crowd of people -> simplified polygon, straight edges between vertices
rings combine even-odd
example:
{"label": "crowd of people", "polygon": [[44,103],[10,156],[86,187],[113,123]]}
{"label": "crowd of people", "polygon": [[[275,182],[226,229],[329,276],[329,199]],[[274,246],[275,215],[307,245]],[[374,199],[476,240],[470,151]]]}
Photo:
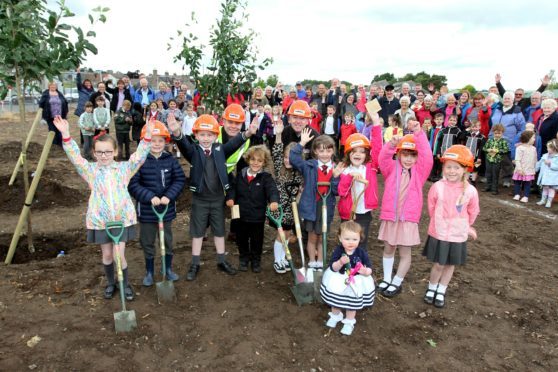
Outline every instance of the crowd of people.
{"label": "crowd of people", "polygon": [[[54,83],[40,100],[50,129],[56,130],[68,156],[92,191],[86,218],[88,242],[101,245],[107,283],[104,296],[111,299],[116,288],[113,265],[113,247],[104,229],[107,222],[121,219],[126,227],[119,250],[124,253],[125,243],[135,237],[138,219],[145,264],[144,287],[153,285],[157,220],[152,208],[168,207],[164,220],[167,278],[178,280],[172,266],[172,221],[176,216],[175,203],[181,192],[193,193],[189,230],[192,240],[192,256],[186,279],[195,280],[200,269],[200,255],[207,229],[211,226],[216,250],[218,269],[231,275],[251,269],[255,274],[262,271],[261,260],[266,214],[282,217],[281,226],[290,240],[299,221],[304,229],[309,270],[324,271],[320,294],[331,308],[327,325],[333,328],[343,321],[342,334],[350,335],[354,328],[356,311],[373,304],[376,292],[387,297],[396,297],[411,266],[411,249],[421,243],[419,232],[425,182],[433,181],[426,199],[430,221],[423,254],[433,265],[423,301],[444,308],[446,292],[456,266],[466,264],[468,237],[477,238],[473,224],[480,211],[477,189],[485,181],[484,191],[499,192],[501,183],[506,188],[514,181],[513,199],[527,204],[532,186],[542,195],[538,204],[550,208],[558,185],[558,123],[557,102],[546,90],[550,78],[544,77],[538,90],[526,99],[522,89],[507,93],[498,74],[487,95],[465,91],[449,94],[446,87],[403,86],[399,95],[392,85],[349,88],[334,78],[329,89],[321,83],[316,91],[299,83],[286,92],[281,85],[239,92],[223,97],[226,107],[222,113],[206,112],[200,92],[189,93],[179,80],[170,87],[161,82],[155,92],[143,77],[135,88],[126,77],[116,83],[99,82],[95,92],[91,80],[82,81],[78,70],[77,80],[80,97],[75,114],[79,116],[83,150],[70,138],[66,107]],[[372,212],[379,208],[381,224],[376,236],[383,241],[382,280],[375,286],[368,250]],[[236,241],[240,257],[237,268],[225,258],[226,218],[229,209],[238,208],[240,215],[231,220],[229,237]],[[342,221],[329,260],[323,256],[321,235],[327,234],[336,212]],[[282,274],[292,269],[285,257],[284,241],[278,232],[273,248],[275,273]],[[127,263],[123,262],[126,298],[131,301],[135,295],[127,279]],[[183,157],[191,166],[188,180],[179,163]],[[115,123],[116,139],[109,135],[111,119]],[[130,140],[137,141],[137,152],[130,154]],[[384,194],[378,192],[378,177],[383,178]],[[400,256],[394,273],[395,252]]]}

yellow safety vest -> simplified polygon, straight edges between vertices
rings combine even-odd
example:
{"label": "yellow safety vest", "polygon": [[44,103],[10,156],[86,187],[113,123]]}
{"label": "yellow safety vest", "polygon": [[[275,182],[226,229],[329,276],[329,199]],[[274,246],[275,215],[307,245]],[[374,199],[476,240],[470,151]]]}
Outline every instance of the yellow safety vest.
{"label": "yellow safety vest", "polygon": [[[237,164],[240,159],[249,147],[250,145],[250,139],[248,138],[242,146],[236,151],[226,159],[226,163],[225,164],[227,169],[227,173],[231,173],[233,171]],[[216,141],[216,143],[222,143],[222,133],[224,129],[223,127],[220,127],[220,132],[218,137]]]}

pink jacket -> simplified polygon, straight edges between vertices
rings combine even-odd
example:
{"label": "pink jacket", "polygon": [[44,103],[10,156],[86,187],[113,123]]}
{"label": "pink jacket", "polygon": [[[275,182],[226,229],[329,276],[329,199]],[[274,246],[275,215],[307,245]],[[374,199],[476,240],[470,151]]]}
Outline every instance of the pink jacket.
{"label": "pink jacket", "polygon": [[[376,209],[378,205],[377,176],[378,168],[378,160],[380,151],[382,147],[382,133],[381,126],[373,126],[371,132],[371,148],[370,153],[371,157],[371,161],[366,164],[366,178],[368,182],[368,186],[363,196],[364,200],[365,208],[370,209]],[[338,204],[339,215],[341,219],[346,220],[350,219],[350,215],[353,203],[353,201],[351,189],[353,177],[349,174],[341,174],[338,189],[338,193],[340,197]]]}
{"label": "pink jacket", "polygon": [[463,182],[451,183],[445,180],[440,180],[431,187],[428,194],[428,210],[430,217],[430,221],[427,234],[441,241],[459,243],[467,241],[470,227],[475,221],[480,211],[478,194],[476,189],[472,185],[468,184],[462,201],[462,207],[459,211],[456,205],[463,191]]}
{"label": "pink jacket", "polygon": [[[358,111],[363,113],[366,112],[366,94],[364,88],[363,88],[359,90],[360,94],[361,95],[359,100],[357,101],[355,105]],[[356,99],[356,94],[355,97]]]}
{"label": "pink jacket", "polygon": [[[411,178],[404,204],[401,209],[400,221],[406,221],[418,223],[420,220],[423,202],[423,196],[422,189],[430,173],[433,163],[433,156],[427,138],[423,131],[414,134],[418,155],[417,163],[410,170]],[[397,204],[399,197],[399,191],[400,177],[402,170],[402,166],[398,158],[392,159],[397,149],[389,142],[384,145],[379,156],[379,167],[384,177],[384,191],[380,216],[380,220],[396,221]]]}

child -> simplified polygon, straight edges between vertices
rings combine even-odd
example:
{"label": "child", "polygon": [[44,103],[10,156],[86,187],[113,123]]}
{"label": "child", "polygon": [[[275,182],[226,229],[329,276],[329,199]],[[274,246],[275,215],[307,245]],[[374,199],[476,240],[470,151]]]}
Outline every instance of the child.
{"label": "child", "polygon": [[[144,253],[146,272],[143,282],[143,286],[149,287],[153,285],[155,246],[155,241],[158,235],[158,218],[152,210],[152,206],[169,206],[163,220],[164,231],[165,257],[160,258],[165,260],[166,270],[166,279],[174,281],[179,279],[178,275],[172,271],[173,245],[172,222],[176,217],[176,201],[185,186],[185,175],[177,160],[169,153],[165,151],[165,146],[170,140],[170,135],[166,127],[163,123],[155,121],[153,126],[152,135],[151,149],[144,164],[132,178],[128,187],[130,193],[137,201],[137,213],[140,224],[140,244]],[[145,135],[145,128],[141,135],[142,139]]]}
{"label": "child", "polygon": [[133,107],[131,112],[133,121],[132,124],[132,140],[136,142],[138,146],[141,138],[141,131],[146,122],[145,120],[144,111],[142,108],[141,103],[135,102],[132,107]]}
{"label": "child", "polygon": [[312,111],[312,117],[309,126],[315,130],[316,132],[321,133],[320,122],[321,124],[322,119],[322,115],[318,110],[318,101],[314,101],[310,103],[311,113]]}
{"label": "child", "polygon": [[[514,180],[514,200],[519,200],[523,203],[527,203],[530,192],[531,182],[535,179],[537,158],[537,151],[534,145],[535,139],[535,133],[531,131],[525,131],[521,134],[520,141],[520,145],[516,148],[515,155],[515,168],[512,179]],[[522,189],[524,190],[523,197],[520,194]]]}
{"label": "child", "polygon": [[132,114],[130,110],[131,106],[131,102],[125,99],[120,109],[116,112],[115,117],[115,124],[116,134],[118,145],[118,151],[121,156],[120,160],[128,160],[130,155],[130,130],[133,123],[133,118]]}
{"label": "child", "polygon": [[327,135],[333,139],[334,143],[337,143],[338,137],[338,126],[337,124],[338,120],[335,107],[336,106],[330,105],[327,108],[327,116],[324,120],[322,127],[322,129],[319,133]]}
{"label": "child", "polygon": [[385,129],[383,139],[384,139],[384,143],[390,142],[393,137],[396,136],[402,136],[403,134],[403,129],[401,124],[401,120],[399,115],[388,115],[388,127]]}
{"label": "child", "polygon": [[476,232],[472,226],[480,210],[477,189],[468,183],[468,173],[474,169],[474,158],[469,149],[462,145],[454,145],[447,150],[440,159],[443,163],[443,179],[432,185],[428,194],[428,209],[430,220],[428,231],[428,238],[422,254],[434,264],[431,270],[429,283],[424,298],[425,302],[439,308],[444,307],[446,291],[455,269],[455,265],[465,265],[467,254],[466,240],[469,235],[476,240]]}
{"label": "child", "polygon": [[339,154],[344,154],[344,145],[348,137],[353,134],[358,132],[357,131],[354,121],[354,114],[351,112],[347,112],[344,116],[344,123],[341,124],[340,131]]}
{"label": "child", "polygon": [[[381,294],[387,297],[393,297],[400,293],[403,280],[411,265],[411,247],[420,244],[418,225],[420,220],[423,200],[422,189],[431,171],[433,160],[432,153],[425,135],[421,129],[418,121],[410,120],[407,127],[415,133],[401,138],[397,136],[383,146],[379,156],[379,166],[385,181],[385,185],[380,216],[381,222],[378,238],[384,241],[383,264],[383,280],[378,286]],[[400,260],[396,275],[392,280],[395,250],[399,248]]]}
{"label": "child", "polygon": [[289,156],[290,164],[303,175],[304,183],[303,190],[299,205],[299,217],[304,220],[304,228],[308,233],[307,251],[309,256],[309,263],[307,267],[318,270],[323,270],[322,243],[320,237],[322,233],[322,198],[320,194],[326,194],[329,189],[325,186],[317,186],[317,182],[330,182],[330,193],[325,201],[327,206],[327,228],[332,223],[335,206],[339,176],[344,169],[343,163],[339,163],[334,169],[333,157],[335,144],[330,136],[322,135],[314,139],[312,146],[312,159],[304,161],[302,155],[304,147],[313,139],[311,127],[302,129],[300,143],[291,150]]}
{"label": "child", "polygon": [[[451,114],[447,122],[447,127],[443,128],[438,132],[436,141],[438,146],[437,147],[435,155],[436,155],[437,159],[440,159],[443,153],[450,147],[458,143],[459,137],[460,139],[461,130],[456,126],[458,121],[458,116],[454,114]],[[435,178],[439,178],[440,174],[441,173],[437,173]]]}
{"label": "child", "polygon": [[[375,295],[375,288],[370,261],[366,250],[359,245],[362,235],[362,227],[354,221],[345,221],[339,227],[338,237],[341,244],[334,249],[327,269],[324,274],[320,288],[320,293],[324,302],[332,308],[326,325],[334,329],[340,320],[344,325],[340,332],[347,336],[352,334],[356,320],[356,311],[364,308],[373,306]],[[349,270],[355,269],[359,263],[361,266],[353,277],[349,278]],[[342,309],[346,309],[346,318],[343,319]]]}
{"label": "child", "polygon": [[537,184],[543,188],[541,198],[537,205],[545,205],[546,208],[550,208],[555,195],[555,190],[558,189],[558,139],[552,139],[547,144],[547,151],[537,163],[537,170],[539,173]]}
{"label": "child", "polygon": [[[168,102],[168,109],[163,111],[161,117],[164,124],[168,126],[167,121],[169,116],[172,115],[174,116],[177,123],[182,127],[184,116],[182,112],[178,107],[175,99],[170,99]],[[167,151],[172,153],[174,149],[176,153],[176,157],[179,158],[181,153],[176,149],[176,145],[169,144],[167,147]]]}
{"label": "child", "polygon": [[92,159],[91,150],[93,139],[95,132],[95,124],[93,118],[93,104],[89,101],[87,101],[84,106],[85,110],[80,116],[79,121],[79,125],[83,139],[83,148],[84,158],[89,161],[93,160]]}
{"label": "child", "polygon": [[257,129],[257,121],[253,122],[248,131],[240,133],[225,144],[215,144],[219,131],[219,125],[214,117],[204,113],[194,123],[193,132],[199,144],[194,144],[184,138],[181,132],[181,128],[172,115],[168,118],[168,126],[181,153],[191,163],[189,188],[193,192],[190,225],[190,233],[192,237],[192,261],[186,277],[189,281],[194,281],[200,269],[200,256],[202,244],[206,229],[209,224],[212,228],[217,255],[218,269],[230,275],[235,275],[237,270],[225,260],[225,219],[224,215],[225,193],[230,187],[225,160],[241,146],[247,138],[256,133]]}
{"label": "child", "polygon": [[112,298],[116,287],[113,262],[113,243],[106,232],[105,227],[108,222],[121,221],[125,227],[120,242],[119,247],[124,279],[125,296],[128,301],[134,300],[134,292],[128,281],[128,275],[127,262],[125,256],[125,243],[135,238],[136,213],[127,188],[130,178],[143,164],[149,152],[153,123],[148,123],[144,138],[140,144],[136,153],[131,156],[129,161],[115,163],[114,158],[118,155],[116,142],[110,135],[102,135],[96,139],[93,145],[96,162],[87,162],[80,154],[77,145],[70,136],[68,122],[59,116],[54,119],[55,126],[62,133],[64,150],[82,178],[87,182],[89,187],[92,191],[89,201],[86,217],[87,235],[87,242],[101,245],[102,259],[108,284],[104,292],[104,297],[108,299]]}
{"label": "child", "polygon": [[[372,220],[372,211],[378,207],[378,188],[377,184],[378,162],[379,153],[382,147],[381,124],[379,120],[379,115],[376,113],[372,115],[373,127],[371,132],[372,144],[372,149],[369,140],[362,134],[352,134],[347,140],[344,147],[345,151],[343,162],[346,167],[340,177],[338,189],[339,199],[338,209],[341,220],[345,221],[354,219],[362,227],[364,234],[360,247],[366,250],[368,245],[368,239],[369,227]],[[359,181],[368,181],[366,184]]]}
{"label": "child", "polygon": [[504,156],[510,150],[507,141],[503,138],[504,128],[503,124],[495,124],[492,128],[493,138],[489,139],[484,146],[483,150],[486,154],[486,169],[487,185],[484,191],[488,192],[492,190],[492,194],[497,195],[498,193],[498,188],[501,164]]}
{"label": "child", "polygon": [[161,111],[158,110],[158,107],[157,102],[153,101],[149,104],[149,108],[147,111],[146,119],[144,119],[148,122],[152,120],[161,121],[162,121],[162,115]]}
{"label": "child", "polygon": [[269,141],[274,142],[273,135],[273,126],[270,118],[264,111],[264,105],[260,102],[257,106],[257,111],[255,114],[258,120],[259,128],[258,132],[260,137],[262,137],[264,142],[269,143]]}
{"label": "child", "polygon": [[[279,200],[284,214],[282,224],[286,239],[289,240],[295,227],[294,217],[292,207],[292,202],[295,201],[303,181],[302,176],[298,171],[293,168],[289,161],[289,154],[291,150],[297,143],[292,141],[288,146],[284,147],[281,136],[284,128],[282,121],[278,120],[275,125],[276,141],[272,148],[272,155],[274,167],[276,184],[279,192]],[[291,270],[286,258],[281,239],[278,233],[274,242],[274,270],[279,274],[283,274]],[[275,224],[271,223],[269,224],[276,228]]]}
{"label": "child", "polygon": [[236,240],[239,252],[239,271],[247,272],[249,263],[254,274],[261,272],[261,258],[264,236],[264,229],[266,217],[266,209],[269,203],[270,212],[278,209],[279,195],[275,182],[271,174],[264,170],[271,162],[271,155],[265,145],[258,145],[249,148],[244,155],[244,159],[248,163],[248,167],[243,168],[237,175],[233,185],[227,195],[227,207],[233,207],[236,203],[239,207],[240,216],[236,228]]}
{"label": "child", "polygon": [[427,138],[428,140],[430,137],[431,133],[433,129],[430,117],[425,117],[423,120],[422,126],[422,130],[424,131]]}
{"label": "child", "polygon": [[475,186],[478,175],[479,172],[484,173],[482,158],[483,153],[482,150],[486,141],[486,139],[482,134],[480,130],[482,126],[478,120],[474,120],[471,124],[467,131],[461,131],[461,142],[470,150],[473,155],[474,159],[474,167],[471,176],[472,185]]}
{"label": "child", "polygon": [[441,171],[441,163],[437,155],[441,144],[439,136],[440,132],[443,128],[444,119],[444,115],[441,113],[435,113],[434,119],[435,127],[432,128],[429,139],[430,147],[432,151],[433,155],[433,166],[429,180],[435,182],[440,179]]}
{"label": "child", "polygon": [[95,133],[95,137],[103,131],[107,134],[109,133],[109,127],[111,120],[111,114],[109,109],[104,107],[105,103],[105,98],[102,96],[98,96],[95,101],[96,107],[93,112],[93,119],[96,128]]}
{"label": "child", "polygon": [[186,107],[186,111],[184,115],[184,118],[182,128],[182,132],[184,136],[186,136],[187,139],[191,141],[192,133],[192,129],[195,122],[197,118],[197,114],[195,112],[193,108],[193,104],[192,103],[188,103]]}

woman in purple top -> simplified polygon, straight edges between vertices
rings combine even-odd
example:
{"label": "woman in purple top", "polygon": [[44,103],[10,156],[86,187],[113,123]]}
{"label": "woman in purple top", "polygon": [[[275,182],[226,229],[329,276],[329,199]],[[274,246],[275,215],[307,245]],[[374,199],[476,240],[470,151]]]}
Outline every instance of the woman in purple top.
{"label": "woman in purple top", "polygon": [[42,109],[42,118],[47,122],[49,130],[55,132],[55,137],[53,143],[62,147],[62,138],[61,134],[54,125],[53,120],[56,116],[61,116],[63,119],[67,119],[68,109],[68,103],[64,96],[58,89],[56,82],[50,81],[48,87],[48,89],[43,92],[38,106]]}

